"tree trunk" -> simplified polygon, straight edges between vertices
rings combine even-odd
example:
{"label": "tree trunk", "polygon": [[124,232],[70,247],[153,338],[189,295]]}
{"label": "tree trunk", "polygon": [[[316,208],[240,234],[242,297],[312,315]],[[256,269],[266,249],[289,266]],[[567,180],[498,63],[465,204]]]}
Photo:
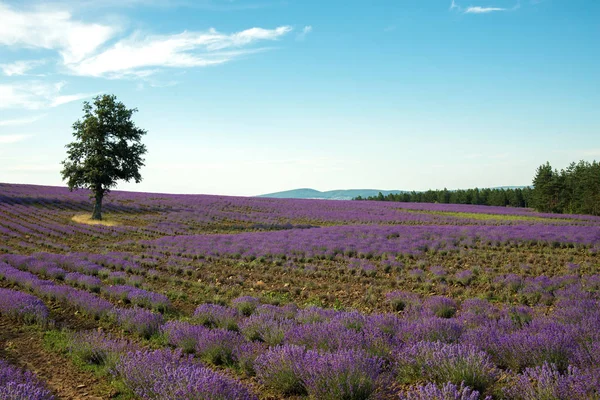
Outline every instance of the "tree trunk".
{"label": "tree trunk", "polygon": [[95,197],[95,203],[93,213],[91,219],[94,220],[102,220],[102,215],[101,211],[102,205],[103,193],[101,192],[96,192]]}

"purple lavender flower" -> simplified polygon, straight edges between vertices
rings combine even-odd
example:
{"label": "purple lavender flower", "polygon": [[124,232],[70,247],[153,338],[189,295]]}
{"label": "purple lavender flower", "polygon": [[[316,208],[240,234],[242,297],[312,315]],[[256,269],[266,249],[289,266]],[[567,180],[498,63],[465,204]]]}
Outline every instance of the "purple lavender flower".
{"label": "purple lavender flower", "polygon": [[45,324],[47,321],[49,316],[49,312],[46,306],[40,299],[32,295],[13,290],[0,288],[0,315],[5,315],[29,324]]}
{"label": "purple lavender flower", "polygon": [[260,303],[259,299],[251,296],[242,296],[237,298],[232,301],[232,305],[242,313],[243,315],[248,316],[252,314]]}
{"label": "purple lavender flower", "polygon": [[286,333],[296,325],[295,321],[289,319],[275,318],[268,314],[254,314],[240,322],[240,332],[249,340],[258,340],[264,342],[270,346],[278,345],[282,343],[285,337]]}
{"label": "purple lavender flower", "polygon": [[534,368],[528,368],[521,374],[516,377],[513,382],[504,387],[504,393],[509,400],[531,400],[546,399],[569,400],[578,400],[597,399],[600,395],[600,390],[599,381],[591,377],[589,373],[570,366],[562,373],[553,365],[546,363],[542,365]]}
{"label": "purple lavender flower", "polygon": [[[420,385],[412,388],[400,396],[400,400],[480,400],[480,396],[479,392],[468,387],[462,383],[458,386],[450,382],[448,382],[440,386],[439,386],[434,383],[429,383],[425,385]],[[491,400],[492,396],[487,396],[484,400]]]}
{"label": "purple lavender flower", "polygon": [[449,298],[441,296],[434,296],[426,299],[424,303],[424,307],[430,311],[438,317],[443,318],[449,318],[453,317],[456,313],[458,308],[457,303],[453,300]]}
{"label": "purple lavender flower", "polygon": [[0,360],[0,399],[14,400],[54,400],[55,398],[42,382],[30,371],[24,371],[16,367],[9,364],[5,360]]}
{"label": "purple lavender flower", "polygon": [[70,354],[83,363],[88,364],[103,366],[110,370],[114,367],[122,355],[138,347],[128,340],[114,338],[105,333],[94,330],[90,331],[76,332],[70,335],[69,340],[68,350]]}
{"label": "purple lavender flower", "polygon": [[309,351],[303,356],[301,378],[308,394],[315,399],[332,400],[340,399],[357,400],[369,399],[376,388],[376,381],[382,370],[383,363],[381,359],[372,357],[361,351],[353,350],[342,350],[332,353],[322,353],[315,351]]}
{"label": "purple lavender flower", "polygon": [[462,270],[455,273],[454,278],[455,280],[464,286],[467,286],[472,281],[474,277],[474,273],[470,270]]}
{"label": "purple lavender flower", "polygon": [[185,322],[175,321],[169,321],[162,328],[170,344],[182,349],[185,353],[191,353],[195,352],[202,360],[215,365],[231,365],[234,363],[233,356],[234,350],[245,342],[243,338],[239,333],[222,329],[210,329],[200,325],[193,325]]}
{"label": "purple lavender flower", "polygon": [[305,352],[304,347],[293,345],[283,345],[274,347],[270,349],[256,359],[254,367],[257,377],[263,384],[284,394],[288,395],[297,394],[299,395],[306,394],[306,388],[302,379],[302,368]]}
{"label": "purple lavender flower", "polygon": [[159,329],[163,322],[163,318],[160,314],[156,314],[148,310],[137,308],[123,309],[114,309],[114,321],[127,332],[138,334],[140,337],[148,338],[159,331]]}
{"label": "purple lavender flower", "polygon": [[400,348],[396,356],[396,371],[398,378],[401,382],[409,383],[424,378],[439,383],[451,382],[458,385],[463,382],[468,386],[480,391],[487,389],[496,378],[498,372],[488,355],[472,346],[457,344],[447,344],[439,342],[421,342]]}
{"label": "purple lavender flower", "polygon": [[178,400],[182,399],[197,400],[257,400],[257,397],[238,381],[204,367],[193,360],[191,356],[182,356],[181,352],[166,350],[158,350],[156,351],[143,351],[131,352],[124,356],[115,368],[115,374],[121,377],[129,388],[143,400]]}
{"label": "purple lavender flower", "polygon": [[241,316],[240,312],[236,309],[215,304],[203,304],[196,308],[194,315],[194,319],[199,323],[207,327],[217,327],[235,331],[238,330],[238,321],[240,320]]}
{"label": "purple lavender flower", "polygon": [[258,342],[248,342],[240,345],[233,349],[233,358],[237,365],[246,375],[250,376],[254,376],[256,373],[254,366],[256,360],[261,354],[265,353],[268,348],[266,344]]}
{"label": "purple lavender flower", "polygon": [[285,333],[285,343],[294,344],[304,346],[308,349],[315,349],[326,351],[333,351],[341,349],[357,348],[361,346],[363,337],[361,333],[352,329],[348,329],[338,322],[327,322],[299,325],[292,328]]}
{"label": "purple lavender flower", "polygon": [[394,291],[386,294],[386,300],[391,306],[394,311],[398,312],[402,311],[406,309],[413,309],[420,304],[420,299],[418,295],[414,293],[410,292],[402,291]]}

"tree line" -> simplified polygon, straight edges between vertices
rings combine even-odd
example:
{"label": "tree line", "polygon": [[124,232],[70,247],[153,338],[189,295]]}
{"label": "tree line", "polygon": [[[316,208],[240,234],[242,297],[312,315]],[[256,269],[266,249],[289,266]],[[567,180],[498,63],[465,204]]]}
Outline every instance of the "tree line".
{"label": "tree line", "polygon": [[571,163],[566,169],[558,170],[553,168],[548,162],[538,167],[535,174],[532,187],[516,188],[496,188],[448,190],[431,190],[420,192],[413,191],[386,195],[380,194],[364,198],[359,196],[355,200],[362,200],[456,204],[521,207],[530,207],[542,212],[600,215],[600,163],[595,161],[591,162],[582,161]]}
{"label": "tree line", "polygon": [[579,161],[579,163],[572,163],[565,169],[559,170],[553,169],[549,163],[540,166],[537,170],[533,182],[534,187],[533,196],[533,204],[538,211],[547,212],[578,214],[600,215],[600,163],[595,161],[591,162]]}
{"label": "tree line", "polygon": [[371,196],[364,198],[359,196],[354,200],[365,200],[386,201],[455,204],[485,205],[494,206],[531,207],[532,192],[532,188],[524,188],[482,188],[451,190],[446,189],[440,190],[429,190],[421,192],[415,191],[384,195],[380,192],[377,196]]}

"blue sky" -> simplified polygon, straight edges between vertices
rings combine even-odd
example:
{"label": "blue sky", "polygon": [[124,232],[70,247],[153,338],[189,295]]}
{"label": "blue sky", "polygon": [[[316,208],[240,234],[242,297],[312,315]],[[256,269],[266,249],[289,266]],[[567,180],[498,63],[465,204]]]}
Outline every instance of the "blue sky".
{"label": "blue sky", "polygon": [[302,187],[324,190],[347,188],[405,189],[459,188],[530,184],[535,168],[546,161],[561,169],[572,161],[600,159],[600,2],[595,0],[372,0],[202,0],[12,1],[0,0],[0,182],[61,185],[60,163],[65,157],[64,145],[71,141],[72,125],[81,115],[82,102],[100,93],[113,93],[129,107],[137,107],[136,124],[149,131],[144,140],[148,147],[142,184],[120,184],[121,189],[162,192],[250,195]]}

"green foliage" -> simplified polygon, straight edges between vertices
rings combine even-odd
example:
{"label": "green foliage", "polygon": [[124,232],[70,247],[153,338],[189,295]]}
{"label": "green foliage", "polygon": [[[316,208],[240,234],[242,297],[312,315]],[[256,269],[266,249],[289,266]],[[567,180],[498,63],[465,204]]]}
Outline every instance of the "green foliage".
{"label": "green foliage", "polygon": [[140,141],[146,131],[135,126],[132,116],[138,109],[127,109],[124,104],[118,101],[114,95],[102,95],[94,98],[93,105],[85,101],[83,107],[84,117],[73,124],[73,134],[75,141],[67,145],[67,159],[62,162],[63,168],[61,172],[62,178],[67,181],[69,189],[85,188],[90,190],[95,200],[95,205],[92,219],[101,219],[102,197],[121,180],[128,181],[133,180],[138,184],[141,180],[140,169],[144,164],[143,156],[146,152],[146,147]]}
{"label": "green foliage", "polygon": [[364,200],[429,203],[481,205],[495,206],[532,207],[541,212],[600,215],[600,163],[595,161],[591,162],[581,161],[577,163],[571,163],[567,168],[560,171],[553,169],[548,162],[537,168],[533,181],[533,187],[517,188],[478,189],[456,190],[430,190],[422,192],[409,192],[384,195],[380,193],[376,196],[364,198],[359,196],[354,200]]}
{"label": "green foliage", "polygon": [[442,190],[430,190],[422,192],[413,191],[396,194],[392,193],[385,196],[380,192],[377,196],[373,196],[365,198],[359,196],[354,200],[366,200],[427,203],[456,204],[483,205],[496,206],[529,207],[531,202],[532,188],[526,188],[504,189],[505,188],[494,189],[484,188],[486,189],[449,190],[445,188]]}
{"label": "green foliage", "polygon": [[594,161],[590,163],[583,160],[578,163],[571,163],[567,168],[560,171],[552,169],[548,162],[537,169],[533,182],[533,205],[538,211],[578,214],[600,215],[600,163]]}

